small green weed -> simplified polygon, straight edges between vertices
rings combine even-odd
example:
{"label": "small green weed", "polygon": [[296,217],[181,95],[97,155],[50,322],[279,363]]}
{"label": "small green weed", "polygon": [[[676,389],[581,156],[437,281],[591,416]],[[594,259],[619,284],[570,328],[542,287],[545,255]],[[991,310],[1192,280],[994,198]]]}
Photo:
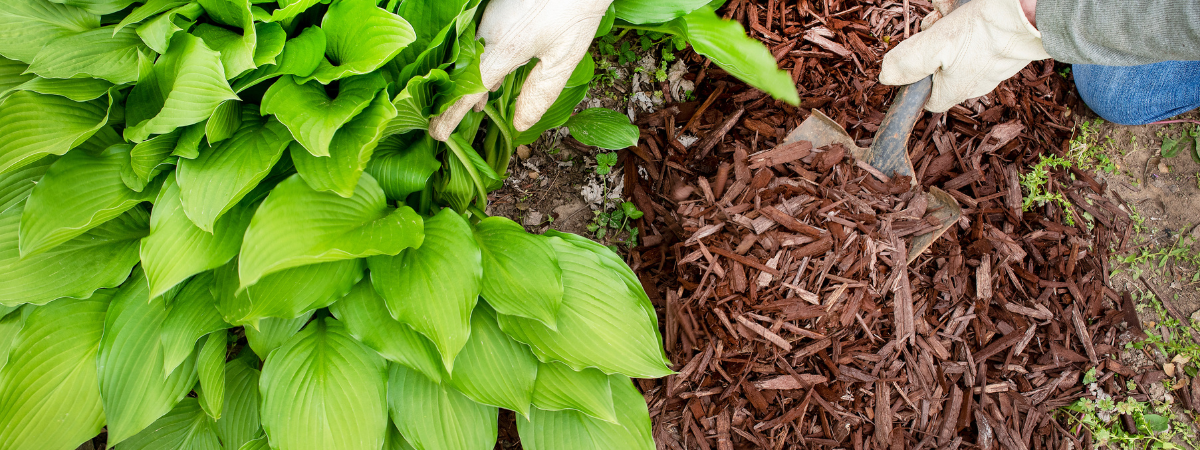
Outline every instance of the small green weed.
{"label": "small green weed", "polygon": [[[600,209],[592,212],[596,215],[592,222],[587,225],[587,229],[595,235],[596,239],[602,242],[606,242],[606,237],[620,241],[624,237],[623,243],[631,249],[637,246],[638,230],[631,222],[640,218],[645,214],[631,202],[624,202],[610,210],[609,203],[607,181],[607,176],[618,162],[617,153],[601,153],[596,155],[597,164],[595,171],[602,181],[603,191]],[[609,244],[610,248],[616,252],[618,247],[614,244]]]}
{"label": "small green weed", "polygon": [[1063,209],[1066,223],[1071,226],[1075,226],[1073,206],[1061,192],[1050,193],[1044,188],[1049,180],[1049,173],[1051,169],[1063,169],[1071,167],[1071,162],[1055,155],[1041,155],[1038,163],[1033,166],[1029,172],[1021,176],[1020,182],[1026,193],[1022,206],[1022,211],[1029,211],[1035,204],[1041,206],[1048,202],[1055,202]]}
{"label": "small green weed", "polygon": [[1189,337],[1188,328],[1200,333],[1200,323],[1193,321],[1187,324],[1182,324],[1168,313],[1160,300],[1151,293],[1136,291],[1131,294],[1135,297],[1135,304],[1141,312],[1152,311],[1156,317],[1155,321],[1149,322],[1150,328],[1162,326],[1171,331],[1170,336],[1165,337],[1150,331],[1146,340],[1127,344],[1126,347],[1132,349],[1141,349],[1149,345],[1161,352],[1166,359],[1171,359],[1179,365],[1178,369],[1189,377],[1194,377],[1200,374],[1200,343],[1193,342]]}
{"label": "small green weed", "polygon": [[1177,135],[1176,130],[1172,128],[1164,128],[1157,133],[1162,138],[1161,155],[1165,158],[1172,158],[1177,156],[1182,153],[1189,154],[1198,164],[1200,162],[1200,128],[1194,125],[1188,125],[1180,128]]}
{"label": "small green weed", "polygon": [[[1185,419],[1177,416],[1171,409],[1169,404],[1156,402],[1139,402],[1130,397],[1118,402],[1107,396],[1097,396],[1097,399],[1081,398],[1074,403],[1059,410],[1067,419],[1073,431],[1080,432],[1085,428],[1089,430],[1094,443],[1099,447],[1128,450],[1141,449],[1162,449],[1197,448],[1195,437],[1191,436],[1192,429]],[[1136,429],[1133,433],[1126,430],[1119,419],[1122,414],[1132,416]],[[1176,440],[1184,442],[1187,447],[1182,447],[1176,444]],[[1092,381],[1095,382],[1095,369],[1091,369]]]}
{"label": "small green weed", "polygon": [[1079,125],[1077,134],[1070,142],[1067,158],[1077,166],[1085,170],[1094,168],[1110,174],[1116,173],[1118,169],[1117,165],[1108,155],[1107,150],[1116,149],[1115,140],[1112,135],[1106,135],[1101,140],[1100,127],[1104,122],[1101,118],[1090,121],[1085,121]]}

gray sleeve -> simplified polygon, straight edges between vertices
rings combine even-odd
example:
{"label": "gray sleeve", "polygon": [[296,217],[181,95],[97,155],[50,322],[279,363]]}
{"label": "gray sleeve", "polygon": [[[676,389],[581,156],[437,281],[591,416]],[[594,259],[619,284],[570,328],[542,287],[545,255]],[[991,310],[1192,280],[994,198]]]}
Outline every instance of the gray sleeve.
{"label": "gray sleeve", "polygon": [[1055,59],[1063,62],[1115,66],[1139,65],[1171,60],[1200,60],[1200,1],[1194,0],[1038,0],[1036,14],[1037,27],[1042,32],[1044,49]]}

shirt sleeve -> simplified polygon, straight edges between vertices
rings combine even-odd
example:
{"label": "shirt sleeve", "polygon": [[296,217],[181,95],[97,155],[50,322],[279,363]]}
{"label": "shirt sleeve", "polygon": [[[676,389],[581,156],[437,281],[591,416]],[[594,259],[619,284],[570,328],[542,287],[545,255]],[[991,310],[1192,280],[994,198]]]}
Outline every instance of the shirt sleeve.
{"label": "shirt sleeve", "polygon": [[1200,60],[1200,1],[1194,0],[1038,0],[1036,15],[1037,26],[1042,34],[1044,49],[1055,59],[1066,63],[1117,66],[1140,65],[1172,60],[1186,61]]}

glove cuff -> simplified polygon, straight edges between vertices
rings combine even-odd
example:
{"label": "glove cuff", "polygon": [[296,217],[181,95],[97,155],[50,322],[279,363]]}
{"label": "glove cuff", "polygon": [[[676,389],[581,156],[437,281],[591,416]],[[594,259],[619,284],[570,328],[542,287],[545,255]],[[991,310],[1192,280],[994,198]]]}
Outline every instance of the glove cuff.
{"label": "glove cuff", "polygon": [[1011,12],[1017,16],[1017,22],[1023,25],[1026,31],[1032,36],[1040,40],[1042,37],[1041,33],[1028,19],[1022,7],[1020,0],[1002,0],[1009,3],[1010,9]]}

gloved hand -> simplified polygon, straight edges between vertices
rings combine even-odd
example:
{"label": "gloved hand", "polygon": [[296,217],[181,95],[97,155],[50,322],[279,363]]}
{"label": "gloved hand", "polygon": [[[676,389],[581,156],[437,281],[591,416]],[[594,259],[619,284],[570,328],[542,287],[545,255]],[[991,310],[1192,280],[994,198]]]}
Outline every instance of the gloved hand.
{"label": "gloved hand", "polygon": [[967,99],[984,95],[996,88],[1001,82],[1016,74],[1031,61],[1050,58],[1042,44],[1041,34],[1026,17],[1019,0],[973,0],[939,19],[923,31],[902,42],[884,56],[879,78],[881,83],[889,85],[906,85],[916,82],[929,75],[933,74],[933,89],[925,109],[934,112],[943,112]]}
{"label": "gloved hand", "polygon": [[[478,28],[477,36],[483,39],[485,46],[480,63],[483,85],[492,90],[498,89],[505,76],[534,58],[540,59],[526,80],[515,105],[514,124],[518,131],[524,131],[536,124],[560,94],[574,69],[586,53],[604,15],[613,0],[492,0],[485,11]],[[487,101],[487,92],[463,97],[441,115],[431,120],[429,132],[434,139],[445,141],[473,105],[480,112]]]}

